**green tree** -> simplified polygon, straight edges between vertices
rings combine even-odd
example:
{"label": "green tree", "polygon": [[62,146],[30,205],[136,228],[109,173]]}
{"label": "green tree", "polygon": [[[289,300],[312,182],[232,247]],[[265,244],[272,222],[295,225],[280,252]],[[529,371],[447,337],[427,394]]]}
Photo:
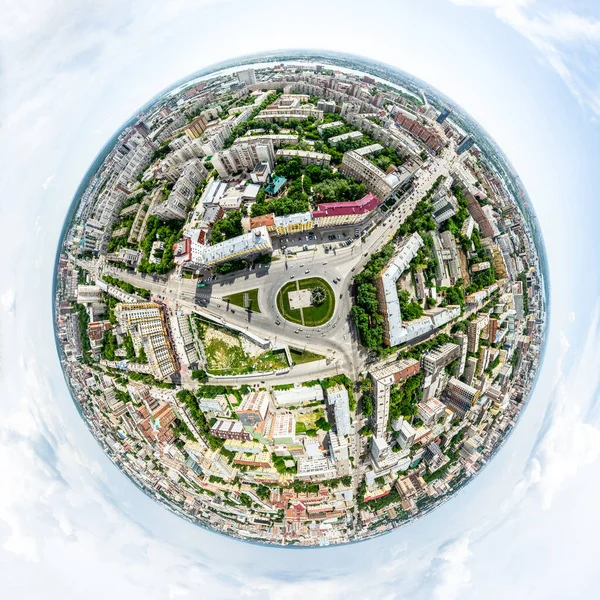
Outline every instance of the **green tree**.
{"label": "green tree", "polygon": [[143,346],[140,346],[140,350],[138,355],[137,362],[141,364],[146,364],[149,362],[148,361],[145,350]]}
{"label": "green tree", "polygon": [[192,371],[192,379],[196,380],[202,383],[207,382],[208,380],[208,376],[206,372],[207,371],[195,369],[193,370]]}

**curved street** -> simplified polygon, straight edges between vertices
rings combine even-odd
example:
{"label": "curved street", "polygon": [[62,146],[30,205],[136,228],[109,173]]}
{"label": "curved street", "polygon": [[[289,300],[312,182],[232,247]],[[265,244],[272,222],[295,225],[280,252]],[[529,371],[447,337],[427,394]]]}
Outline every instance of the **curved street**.
{"label": "curved street", "polygon": [[[206,286],[198,288],[196,279],[185,278],[174,272],[167,276],[154,276],[135,273],[104,263],[95,275],[110,274],[136,286],[147,289],[173,311],[182,310],[189,312],[200,310],[246,330],[260,337],[269,339],[274,347],[286,345],[324,355],[327,360],[292,367],[288,373],[281,375],[267,375],[261,378],[261,383],[270,380],[285,383],[300,381],[307,376],[322,377],[344,372],[355,381],[367,365],[369,353],[361,347],[349,314],[352,307],[352,282],[354,275],[360,272],[373,254],[377,252],[390,240],[403,221],[402,215],[412,212],[412,208],[426,193],[440,175],[447,175],[456,156],[453,148],[448,148],[443,157],[433,158],[427,168],[417,171],[412,190],[399,200],[391,213],[378,209],[367,224],[363,224],[363,236],[359,238],[350,237],[347,232],[353,232],[353,227],[339,227],[315,232],[315,240],[310,241],[305,233],[295,233],[276,240],[272,263],[212,278],[207,272],[205,278]],[[321,277],[330,284],[335,294],[335,308],[333,316],[329,322],[318,328],[302,326],[286,321],[279,313],[276,306],[277,291],[288,281],[306,277]],[[224,298],[230,295],[258,288],[259,312],[252,312],[229,304]],[[297,252],[288,255],[277,247],[283,241],[290,246],[296,244]],[[340,247],[339,240],[352,240],[351,245]],[[80,261],[81,266],[90,269],[86,261]],[[221,378],[214,381],[226,381]]]}

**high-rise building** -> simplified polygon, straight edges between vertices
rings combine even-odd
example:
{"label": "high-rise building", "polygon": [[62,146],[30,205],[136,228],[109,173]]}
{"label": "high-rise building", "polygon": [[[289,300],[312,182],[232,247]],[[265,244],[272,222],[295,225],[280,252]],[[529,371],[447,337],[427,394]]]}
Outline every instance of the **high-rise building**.
{"label": "high-rise building", "polygon": [[329,439],[329,448],[331,459],[336,463],[347,461],[349,457],[348,450],[348,443],[346,439],[332,431],[330,431],[328,435]]}
{"label": "high-rise building", "polygon": [[331,101],[323,99],[319,99],[317,103],[317,110],[321,110],[325,113],[334,113],[336,109],[336,105],[335,101]]}
{"label": "high-rise building", "polygon": [[330,387],[327,391],[327,402],[333,409],[335,419],[336,429],[339,436],[345,436],[351,434],[351,427],[349,405],[349,399],[348,392],[343,385],[337,385]]}
{"label": "high-rise building", "polygon": [[456,151],[458,155],[462,154],[467,151],[474,145],[475,141],[471,136],[465,136],[460,142],[457,147]]}
{"label": "high-rise building", "polygon": [[233,145],[229,149],[220,151],[213,155],[211,161],[214,167],[217,171],[220,177],[225,178],[244,171],[251,172],[260,163],[267,163],[271,172],[273,170],[275,162],[275,155],[272,140],[260,141],[250,141]]}
{"label": "high-rise building", "polygon": [[468,385],[472,385],[475,375],[477,369],[478,361],[477,357],[469,357],[466,362],[466,365],[464,370],[463,377],[464,382]]}
{"label": "high-rise building", "polygon": [[456,414],[462,419],[476,401],[480,394],[478,390],[467,384],[453,377],[451,378],[442,395],[442,402]]}
{"label": "high-rise building", "polygon": [[423,355],[422,362],[423,369],[426,375],[432,374],[448,365],[458,358],[460,357],[460,346],[453,343],[447,343]]}
{"label": "high-rise building", "polygon": [[442,124],[450,114],[452,112],[448,109],[443,109],[439,115],[436,120],[437,123]]}
{"label": "high-rise building", "polygon": [[153,209],[153,213],[160,218],[164,220],[185,220],[189,208],[194,201],[196,189],[208,173],[201,160],[197,159],[193,159],[187,162],[173,189],[164,200]]}
{"label": "high-rise building", "polygon": [[201,114],[188,124],[185,128],[185,132],[191,140],[201,137],[205,130],[208,124],[208,120],[205,116]]}
{"label": "high-rise building", "polygon": [[140,303],[138,304],[118,304],[115,310],[115,314],[122,330],[130,334],[137,355],[143,349],[154,375],[158,379],[163,379],[178,371],[178,365],[172,346],[163,309],[158,303]]}
{"label": "high-rise building", "polygon": [[458,333],[455,337],[457,340],[460,347],[460,361],[457,369],[455,375],[460,378],[464,372],[466,363],[468,348],[467,350],[468,342],[468,337],[463,333]]}
{"label": "high-rise building", "polygon": [[256,80],[255,71],[253,68],[248,68],[248,69],[236,72],[236,76],[239,82],[247,85],[251,85],[256,84]]}
{"label": "high-rise building", "polygon": [[372,381],[374,401],[374,433],[375,437],[384,437],[387,430],[389,416],[390,390],[392,386],[418,373],[420,369],[419,361],[412,359],[403,359],[384,366],[370,373]]}
{"label": "high-rise building", "polygon": [[467,345],[468,352],[474,353],[478,350],[481,333],[487,326],[489,321],[488,315],[481,315],[469,323],[467,332],[468,340],[468,347]]}
{"label": "high-rise building", "polygon": [[430,398],[426,401],[418,403],[418,410],[417,415],[423,422],[427,426],[433,426],[445,415],[446,407],[444,404],[435,398]]}

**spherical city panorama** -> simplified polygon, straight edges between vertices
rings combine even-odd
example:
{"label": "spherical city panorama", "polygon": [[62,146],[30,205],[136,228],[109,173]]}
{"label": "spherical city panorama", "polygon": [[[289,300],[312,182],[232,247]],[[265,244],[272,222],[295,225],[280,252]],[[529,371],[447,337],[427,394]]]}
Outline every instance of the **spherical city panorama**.
{"label": "spherical city panorama", "polygon": [[534,383],[544,341],[546,310],[543,245],[528,198],[502,151],[459,106],[420,80],[380,63],[341,54],[299,52],[245,58],[202,71],[149,102],[110,142],[83,179],[67,218],[58,255],[55,285],[55,326],[62,364],[71,392],[92,433],[115,464],[157,501],[197,524],[245,540],[278,545],[328,545],[367,539],[413,520],[447,500],[488,462],[516,423]]}

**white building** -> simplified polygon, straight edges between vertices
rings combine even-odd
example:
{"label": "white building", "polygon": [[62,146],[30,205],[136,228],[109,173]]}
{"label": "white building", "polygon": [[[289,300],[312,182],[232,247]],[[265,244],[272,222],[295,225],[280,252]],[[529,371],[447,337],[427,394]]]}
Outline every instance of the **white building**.
{"label": "white building", "polygon": [[156,379],[163,379],[177,372],[178,366],[168,333],[164,314],[159,305],[154,303],[140,303],[138,304],[118,304],[115,310],[115,314],[122,329],[130,334],[137,354],[139,354],[142,347]]}
{"label": "white building", "polygon": [[247,85],[251,85],[256,84],[256,79],[255,70],[252,68],[248,68],[248,69],[236,72],[236,77],[239,82]]}
{"label": "white building", "polygon": [[300,150],[288,149],[279,149],[276,153],[276,158],[279,160],[290,160],[294,158],[299,158],[303,166],[305,166],[310,164],[320,166],[329,166],[331,159],[331,155],[324,153]]}
{"label": "white building", "polygon": [[331,101],[323,99],[319,99],[317,103],[317,110],[321,110],[325,113],[334,113],[336,109],[336,103],[333,101]]}
{"label": "white building", "polygon": [[233,143],[233,145],[250,142],[253,143],[265,143],[269,141],[272,143],[274,148],[280,148],[284,146],[293,146],[298,144],[298,136],[294,134],[262,134],[260,135],[248,135],[237,138]]}
{"label": "white building", "polygon": [[407,268],[423,244],[421,236],[415,232],[405,241],[396,255],[384,269],[376,282],[377,291],[382,313],[384,317],[384,340],[387,345],[393,347],[429,333],[460,316],[460,306],[451,306],[424,311],[424,317],[403,323],[396,285],[397,280]]}
{"label": "white building", "polygon": [[274,167],[275,159],[273,144],[269,139],[265,142],[257,141],[250,141],[233,145],[229,149],[220,151],[212,156],[211,162],[221,178],[226,178],[235,174],[243,172],[251,172],[260,163],[267,163],[272,172]]}
{"label": "white building", "polygon": [[435,398],[431,398],[424,402],[420,402],[418,405],[418,410],[417,414],[426,426],[434,426],[445,414],[446,410],[446,406],[441,402]]}
{"label": "white building", "polygon": [[297,471],[296,478],[303,479],[305,478],[318,480],[329,479],[335,477],[337,473],[334,463],[329,458],[323,457],[317,457],[313,458],[307,457],[300,457],[297,462]]}
{"label": "white building", "polygon": [[214,416],[225,417],[229,417],[231,413],[227,399],[224,395],[218,395],[213,398],[200,398],[198,401],[199,409],[204,413],[214,413]]}
{"label": "white building", "polygon": [[347,439],[331,431],[328,433],[329,443],[329,448],[331,459],[336,463],[348,461],[349,457],[348,448],[348,443]]}
{"label": "white building", "polygon": [[153,209],[153,213],[163,220],[184,220],[187,216],[187,212],[194,200],[196,189],[207,175],[208,173],[201,160],[195,158],[186,162],[179,178],[175,184],[173,189],[165,199]]}
{"label": "white building", "polygon": [[377,437],[384,437],[387,430],[391,390],[392,386],[414,375],[419,372],[420,368],[419,361],[412,359],[403,359],[383,366],[375,370],[370,373],[374,399],[374,435]]}
{"label": "white building", "polygon": [[367,190],[373,193],[384,202],[393,191],[400,187],[403,182],[411,175],[407,173],[401,176],[395,173],[387,174],[366,158],[354,151],[349,151],[344,153],[340,171],[344,174],[352,178],[365,183]]}
{"label": "white building", "polygon": [[190,253],[180,262],[189,268],[211,267],[225,262],[242,259],[261,254],[273,252],[272,242],[265,226],[254,229],[250,232],[210,246],[195,242],[191,242]]}
{"label": "white building", "polygon": [[351,431],[351,425],[349,405],[349,399],[348,392],[343,385],[337,385],[330,387],[327,391],[327,401],[329,406],[333,408],[337,433],[340,436],[350,435]]}
{"label": "white building", "polygon": [[273,395],[278,406],[299,405],[308,402],[323,401],[323,391],[321,385],[316,385],[311,387],[300,386],[285,390],[274,390]]}
{"label": "white building", "polygon": [[359,131],[353,131],[347,133],[341,134],[337,136],[334,136],[328,139],[328,144],[336,145],[341,142],[348,140],[354,140],[363,138],[363,133]]}

